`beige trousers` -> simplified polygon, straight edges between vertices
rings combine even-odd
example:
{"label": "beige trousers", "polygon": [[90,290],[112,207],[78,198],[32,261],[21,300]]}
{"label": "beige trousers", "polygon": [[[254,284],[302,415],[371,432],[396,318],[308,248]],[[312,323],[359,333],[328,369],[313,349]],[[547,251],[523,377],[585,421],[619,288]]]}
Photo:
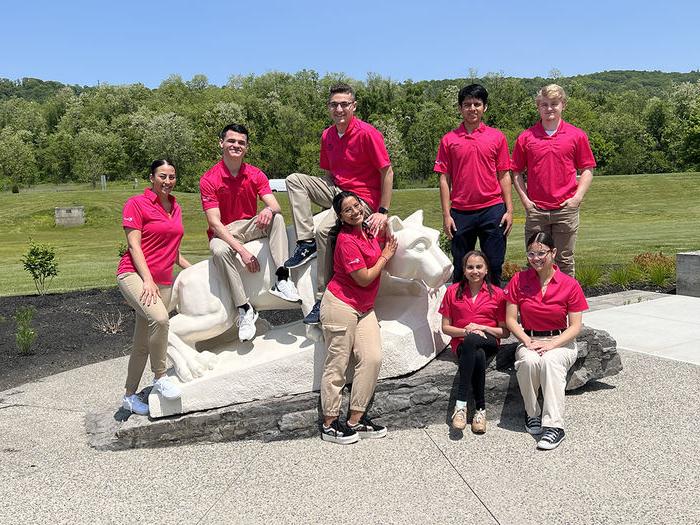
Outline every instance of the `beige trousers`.
{"label": "beige trousers", "polygon": [[567,208],[556,210],[543,210],[535,208],[526,212],[525,233],[525,243],[534,233],[542,231],[549,233],[552,237],[557,252],[555,262],[563,273],[575,277],[574,251],[579,223],[579,208]]}
{"label": "beige trousers", "polygon": [[[272,259],[276,269],[282,266],[288,257],[288,241],[283,215],[275,214],[269,228],[262,230],[256,226],[254,217],[249,219],[234,221],[226,226],[229,232],[237,241],[244,243],[265,237],[269,237],[269,245]],[[227,276],[236,307],[241,306],[250,301],[245,291],[241,277],[235,263],[237,254],[226,242],[214,236],[210,241],[209,246],[213,257],[213,261],[218,270]]]}
{"label": "beige trousers", "polygon": [[167,336],[168,337],[170,301],[172,287],[159,285],[160,297],[154,304],[146,306],[139,301],[143,290],[143,280],[136,272],[128,272],[116,276],[119,289],[129,305],[134,309],[136,314],[132,350],[128,364],[127,378],[125,387],[128,392],[135,392],[138,388],[147,360],[150,356],[151,369],[155,375],[163,375],[166,371]]}
{"label": "beige trousers", "polygon": [[382,361],[380,329],[374,310],[361,314],[326,290],[322,300],[320,315],[327,350],[321,384],[321,404],[324,417],[335,417],[339,415],[343,388],[346,382],[346,373],[352,356],[354,371],[349,409],[364,413],[374,393]]}
{"label": "beige trousers", "polygon": [[[564,428],[565,395],[566,377],[568,371],[577,359],[577,351],[576,344],[572,341],[565,346],[553,349],[540,355],[521,344],[516,350],[515,357],[516,374],[528,417],[542,415],[542,426]],[[543,394],[543,406],[539,406],[538,397],[540,386]]]}

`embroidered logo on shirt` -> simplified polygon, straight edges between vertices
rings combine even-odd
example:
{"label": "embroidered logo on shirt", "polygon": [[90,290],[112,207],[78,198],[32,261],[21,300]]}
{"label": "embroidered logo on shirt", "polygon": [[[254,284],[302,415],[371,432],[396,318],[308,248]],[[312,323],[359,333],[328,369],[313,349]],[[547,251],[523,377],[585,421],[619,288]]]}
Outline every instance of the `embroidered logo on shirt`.
{"label": "embroidered logo on shirt", "polygon": [[360,259],[358,258],[356,258],[348,262],[348,264],[356,264],[360,262]]}
{"label": "embroidered logo on shirt", "polygon": [[133,222],[133,217],[124,217],[125,222],[126,221]]}

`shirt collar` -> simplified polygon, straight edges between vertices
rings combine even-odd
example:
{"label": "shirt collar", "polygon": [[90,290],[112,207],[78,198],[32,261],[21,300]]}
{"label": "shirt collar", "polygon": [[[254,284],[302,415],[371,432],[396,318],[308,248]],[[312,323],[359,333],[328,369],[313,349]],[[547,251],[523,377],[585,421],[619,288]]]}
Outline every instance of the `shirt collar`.
{"label": "shirt collar", "polygon": [[247,167],[247,163],[243,162],[240,167],[238,173],[239,174],[235,177],[233,176],[223,160],[223,158],[220,162],[227,177],[231,179],[237,179],[240,175],[241,177],[246,175]]}
{"label": "shirt collar", "polygon": [[537,122],[535,126],[537,133],[546,137],[552,137],[556,135],[562,134],[566,134],[566,129],[568,125],[563,119],[561,119],[558,127],[554,134],[548,135],[542,124],[541,120]]}
{"label": "shirt collar", "polygon": [[[158,200],[158,195],[153,191],[151,187],[147,187],[144,191],[144,195],[153,203],[158,203],[159,199]],[[168,198],[171,203],[175,203],[175,198],[171,193],[168,197]]]}
{"label": "shirt collar", "polygon": [[461,123],[459,128],[462,133],[466,135],[470,135],[477,132],[482,133],[486,130],[486,126],[483,122],[480,122],[478,127],[471,133],[469,133],[465,126],[464,122]]}

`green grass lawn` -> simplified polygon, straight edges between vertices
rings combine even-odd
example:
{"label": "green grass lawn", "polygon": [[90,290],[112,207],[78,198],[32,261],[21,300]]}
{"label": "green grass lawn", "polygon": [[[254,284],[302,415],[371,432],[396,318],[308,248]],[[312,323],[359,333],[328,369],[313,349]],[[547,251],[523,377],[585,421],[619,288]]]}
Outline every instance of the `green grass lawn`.
{"label": "green grass lawn", "polygon": [[[27,251],[29,238],[53,245],[57,251],[59,274],[50,285],[50,291],[65,291],[86,288],[114,286],[119,244],[126,241],[120,223],[122,205],[128,197],[139,192],[126,185],[112,186],[107,191],[93,190],[83,185],[41,187],[16,194],[0,193],[0,296],[35,293],[31,277],[24,271],[20,258]],[[629,263],[634,255],[648,251],[672,255],[679,251],[700,250],[700,173],[596,177],[583,206],[577,248],[577,264],[606,264]],[[208,256],[206,225],[197,194],[175,193],[182,207],[186,232],[181,249],[192,263]],[[441,229],[442,224],[438,193],[436,189],[395,190],[391,209],[402,218],[419,208],[424,210],[425,224]],[[507,259],[519,263],[524,263],[523,231],[524,213],[515,195],[515,224],[509,240]],[[62,228],[54,226],[54,206],[84,205],[87,221],[84,227]],[[277,193],[286,221],[290,221],[289,205],[285,193]]]}

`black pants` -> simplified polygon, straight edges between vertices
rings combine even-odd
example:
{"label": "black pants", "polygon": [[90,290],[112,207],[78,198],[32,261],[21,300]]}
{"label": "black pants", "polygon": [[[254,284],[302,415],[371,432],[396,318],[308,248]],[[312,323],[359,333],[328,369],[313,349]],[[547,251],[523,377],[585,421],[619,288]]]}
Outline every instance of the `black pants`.
{"label": "black pants", "polygon": [[495,354],[498,350],[498,344],[495,337],[487,333],[485,338],[475,334],[467,335],[457,349],[457,353],[459,360],[459,382],[457,394],[457,400],[466,401],[470,387],[473,388],[473,393],[476,409],[485,409],[485,378],[486,354]]}
{"label": "black pants", "polygon": [[500,286],[501,273],[506,251],[506,238],[504,234],[504,228],[499,225],[502,217],[506,210],[505,205],[501,203],[483,209],[471,211],[450,210],[451,216],[455,223],[456,229],[451,245],[454,264],[453,282],[459,282],[463,275],[462,259],[469,251],[474,250],[478,238],[481,251],[487,256],[491,272],[491,279],[493,284]]}

